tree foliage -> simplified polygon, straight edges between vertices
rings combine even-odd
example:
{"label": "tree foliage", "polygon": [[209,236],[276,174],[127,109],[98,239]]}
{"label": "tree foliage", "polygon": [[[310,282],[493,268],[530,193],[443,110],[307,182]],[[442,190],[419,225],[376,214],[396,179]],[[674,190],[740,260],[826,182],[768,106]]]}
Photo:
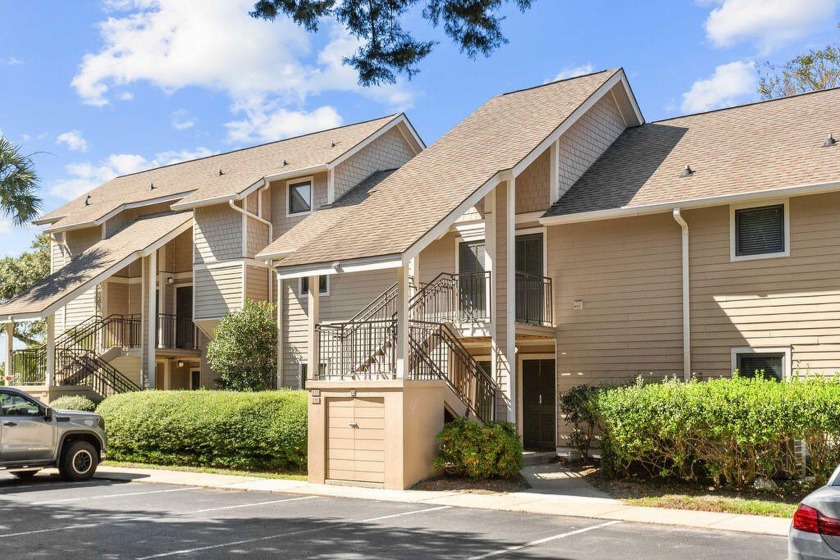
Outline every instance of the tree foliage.
{"label": "tree foliage", "polygon": [[[50,239],[48,235],[42,233],[33,240],[29,250],[18,256],[0,258],[0,301],[6,301],[24,292],[47,277],[50,272]],[[45,324],[41,321],[33,321],[24,323],[15,323],[15,337],[30,346],[41,343],[45,330]]]}
{"label": "tree foliage", "polygon": [[396,74],[403,73],[410,78],[418,72],[418,65],[433,49],[435,42],[418,40],[408,31],[402,27],[401,22],[408,11],[418,5],[422,6],[422,17],[435,27],[442,26],[445,32],[460,48],[461,52],[474,59],[479,54],[489,56],[494,50],[507,42],[501,31],[502,16],[498,14],[506,4],[513,3],[523,12],[531,7],[533,0],[258,0],[250,13],[252,17],[273,20],[282,14],[287,16],[310,32],[317,32],[321,19],[333,18],[353,36],[361,41],[361,45],[352,56],[344,58],[344,63],[357,70],[360,85],[367,86],[395,82]]}
{"label": "tree foliage", "polygon": [[238,391],[259,391],[273,388],[276,371],[277,325],[275,315],[275,307],[270,303],[247,300],[242,310],[225,314],[215,329],[215,338],[207,347],[207,358],[211,369],[219,374],[217,384],[222,389]]}
{"label": "tree foliage", "polygon": [[764,64],[764,69],[759,71],[760,77],[758,92],[764,100],[768,100],[815,91],[819,91],[840,86],[840,43],[834,43],[822,49],[812,50],[805,54],[799,55],[779,66],[768,62]]}
{"label": "tree foliage", "polygon": [[21,225],[29,222],[37,216],[41,207],[41,198],[37,195],[38,185],[38,179],[30,156],[20,154],[20,148],[7,139],[0,136],[0,213],[11,218],[15,225]]}

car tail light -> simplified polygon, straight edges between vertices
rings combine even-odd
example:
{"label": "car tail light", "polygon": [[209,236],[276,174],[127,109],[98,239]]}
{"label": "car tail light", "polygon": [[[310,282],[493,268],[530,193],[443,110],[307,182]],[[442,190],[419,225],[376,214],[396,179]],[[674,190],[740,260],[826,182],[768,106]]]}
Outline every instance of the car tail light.
{"label": "car tail light", "polygon": [[826,516],[814,508],[801,503],[793,517],[793,527],[798,530],[811,533],[817,533],[828,536],[840,536],[840,519],[838,519]]}

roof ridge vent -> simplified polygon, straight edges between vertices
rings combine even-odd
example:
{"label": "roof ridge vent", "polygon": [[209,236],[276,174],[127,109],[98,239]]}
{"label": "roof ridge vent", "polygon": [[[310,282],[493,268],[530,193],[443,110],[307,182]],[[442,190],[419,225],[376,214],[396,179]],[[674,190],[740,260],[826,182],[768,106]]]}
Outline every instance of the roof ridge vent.
{"label": "roof ridge vent", "polygon": [[90,205],[91,195],[87,195],[85,199],[84,205],[87,206],[89,206]]}
{"label": "roof ridge vent", "polygon": [[686,164],[681,174],[681,177],[688,177],[693,175],[695,171],[691,168],[689,164]]}
{"label": "roof ridge vent", "polygon": [[834,146],[837,142],[833,137],[833,133],[829,133],[828,136],[823,145],[823,147],[829,147]]}

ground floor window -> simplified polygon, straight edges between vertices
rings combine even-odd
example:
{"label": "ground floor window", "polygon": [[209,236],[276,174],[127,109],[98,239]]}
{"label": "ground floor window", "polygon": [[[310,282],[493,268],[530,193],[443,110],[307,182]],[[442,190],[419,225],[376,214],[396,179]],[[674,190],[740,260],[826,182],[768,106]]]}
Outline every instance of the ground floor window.
{"label": "ground floor window", "polygon": [[737,369],[741,375],[746,376],[762,375],[766,379],[775,379],[781,381],[786,378],[789,365],[788,352],[775,350],[749,349],[733,349],[734,361],[734,369]]}

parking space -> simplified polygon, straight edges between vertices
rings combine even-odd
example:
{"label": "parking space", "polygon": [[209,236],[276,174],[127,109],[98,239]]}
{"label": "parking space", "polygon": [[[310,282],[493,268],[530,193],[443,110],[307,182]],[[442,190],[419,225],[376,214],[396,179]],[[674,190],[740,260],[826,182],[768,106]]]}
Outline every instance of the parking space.
{"label": "parking space", "polygon": [[730,558],[739,560],[785,558],[786,544],[783,538],[708,531],[694,531],[620,522],[478,510],[441,506],[252,492],[211,490],[191,487],[97,480],[86,483],[64,483],[54,476],[40,475],[32,481],[22,482],[0,474],[0,548],[3,558],[82,557],[125,558],[226,558],[246,556],[257,558],[584,558]]}

